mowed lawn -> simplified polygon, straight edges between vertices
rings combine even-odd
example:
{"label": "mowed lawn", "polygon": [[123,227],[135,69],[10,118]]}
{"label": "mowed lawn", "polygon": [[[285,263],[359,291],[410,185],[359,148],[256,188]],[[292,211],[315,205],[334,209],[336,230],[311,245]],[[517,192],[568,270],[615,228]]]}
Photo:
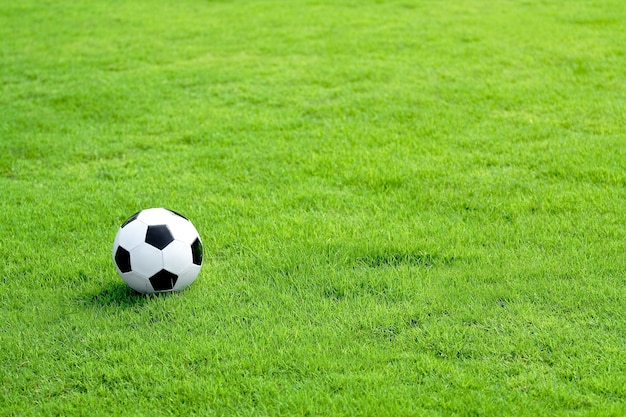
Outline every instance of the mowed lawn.
{"label": "mowed lawn", "polygon": [[[234,0],[0,1],[0,416],[624,416],[626,411],[626,11],[623,0],[466,1]],[[116,274],[110,251],[119,225],[131,214],[148,207],[167,207],[188,216],[203,237],[205,262],[196,283],[180,294],[137,296]]]}

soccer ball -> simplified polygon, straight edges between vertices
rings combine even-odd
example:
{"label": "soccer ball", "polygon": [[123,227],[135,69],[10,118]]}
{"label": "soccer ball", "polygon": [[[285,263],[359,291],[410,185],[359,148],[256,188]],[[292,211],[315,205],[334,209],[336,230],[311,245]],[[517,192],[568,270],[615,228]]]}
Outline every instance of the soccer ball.
{"label": "soccer ball", "polygon": [[141,293],[150,293],[182,290],[190,285],[196,278],[200,271],[203,259],[203,247],[197,230],[189,220],[176,212],[163,208],[149,208],[136,213],[126,220],[119,229],[113,242],[112,257],[118,273],[128,286]]}

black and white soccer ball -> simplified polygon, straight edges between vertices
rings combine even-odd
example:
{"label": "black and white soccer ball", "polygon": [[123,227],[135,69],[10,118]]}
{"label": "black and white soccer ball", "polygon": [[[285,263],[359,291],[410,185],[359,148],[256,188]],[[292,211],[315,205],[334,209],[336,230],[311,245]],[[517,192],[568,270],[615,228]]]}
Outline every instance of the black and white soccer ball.
{"label": "black and white soccer ball", "polygon": [[189,220],[176,212],[163,208],[149,208],[136,213],[126,220],[119,229],[114,239],[112,256],[118,273],[128,286],[141,293],[150,293],[182,290],[190,285],[199,274],[203,259],[203,247],[197,230]]}

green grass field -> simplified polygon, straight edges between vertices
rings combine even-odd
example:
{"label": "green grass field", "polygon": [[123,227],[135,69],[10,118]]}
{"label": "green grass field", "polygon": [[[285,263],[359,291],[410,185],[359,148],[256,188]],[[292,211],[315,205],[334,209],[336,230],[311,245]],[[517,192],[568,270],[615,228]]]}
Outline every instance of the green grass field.
{"label": "green grass field", "polygon": [[[624,416],[626,409],[626,11],[623,0],[523,1],[328,0],[0,1],[0,416],[19,416]],[[198,280],[182,294],[138,296],[116,275],[110,252],[119,225],[132,213],[147,207],[169,207],[192,219],[204,240],[205,262]]]}

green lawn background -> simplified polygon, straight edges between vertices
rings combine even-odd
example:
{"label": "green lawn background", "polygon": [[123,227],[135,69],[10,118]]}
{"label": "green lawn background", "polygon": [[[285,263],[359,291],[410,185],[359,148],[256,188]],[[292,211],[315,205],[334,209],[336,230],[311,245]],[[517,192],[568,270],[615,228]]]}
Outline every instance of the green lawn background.
{"label": "green lawn background", "polygon": [[[0,2],[0,344],[0,415],[623,415],[626,411],[625,295],[626,111],[626,9],[620,1],[208,1]],[[117,277],[109,255],[114,235],[125,218],[141,208],[167,206],[192,219],[204,240],[206,261],[197,282],[184,293],[161,297],[137,297]]]}

